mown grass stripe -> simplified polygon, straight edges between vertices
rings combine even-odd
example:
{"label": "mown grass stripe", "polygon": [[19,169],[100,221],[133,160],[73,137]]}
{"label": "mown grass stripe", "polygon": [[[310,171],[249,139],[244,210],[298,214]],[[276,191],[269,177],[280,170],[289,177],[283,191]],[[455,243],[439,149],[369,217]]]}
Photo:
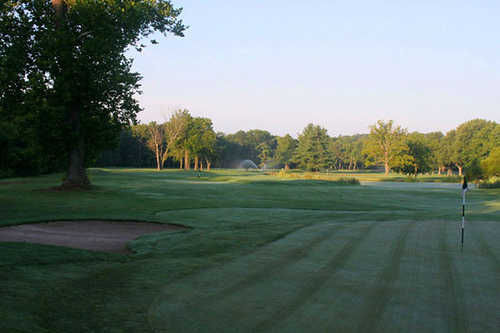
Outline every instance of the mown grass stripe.
{"label": "mown grass stripe", "polygon": [[341,249],[320,271],[316,273],[313,281],[309,281],[308,285],[304,288],[289,302],[284,306],[278,309],[270,316],[256,325],[253,331],[260,332],[270,330],[277,324],[285,320],[289,317],[310,298],[315,294],[320,291],[324,284],[330,279],[331,279],[338,270],[344,267],[349,260],[351,255],[366,238],[378,223],[374,222],[360,229],[358,236],[352,239],[344,245]]}
{"label": "mown grass stripe", "polygon": [[448,318],[448,332],[453,333],[467,332],[467,320],[464,301],[464,293],[462,281],[461,281],[456,269],[453,264],[453,260],[447,240],[447,232],[446,227],[449,223],[442,221],[444,222],[440,222],[439,235],[439,257],[440,275],[443,279],[442,288],[445,296],[442,300],[443,312]]}
{"label": "mown grass stripe", "polygon": [[[193,278],[198,288],[193,288],[192,294],[176,299],[176,292],[163,295],[160,299],[155,300],[150,308],[148,317],[151,325],[161,330],[164,322],[163,316],[158,314],[157,309],[161,309],[164,302],[180,302],[179,313],[185,313],[193,311],[208,311],[213,308],[215,312],[224,309],[227,304],[231,304],[230,298],[247,293],[253,293],[253,289],[258,289],[260,284],[264,281],[280,279],[280,272],[307,258],[325,242],[330,241],[340,231],[346,229],[347,224],[323,224],[314,226],[302,227],[242,259],[215,269],[217,277],[220,269],[230,275],[239,265],[238,272],[244,272],[241,263],[247,263],[252,271],[246,274],[238,274],[238,277],[234,276],[228,284],[218,284],[218,279],[210,276],[211,283],[205,283],[208,279],[198,276]],[[238,322],[239,318],[248,317],[248,312],[238,312],[239,306],[230,307],[231,322]],[[208,287],[212,290],[206,293],[208,289],[200,290]],[[197,283],[201,277],[202,285]],[[204,330],[211,330],[206,326]]]}
{"label": "mown grass stripe", "polygon": [[495,254],[485,239],[481,231],[474,229],[476,228],[470,228],[473,230],[472,234],[474,238],[478,241],[479,247],[480,252],[482,256],[488,259],[491,263],[493,268],[498,275],[500,275],[500,260]]}
{"label": "mown grass stripe", "polygon": [[416,224],[416,222],[406,223],[406,224],[402,229],[397,240],[393,245],[391,251],[391,259],[387,265],[385,266],[376,280],[375,285],[368,297],[367,301],[364,306],[360,316],[361,322],[358,328],[358,332],[372,332],[378,325],[382,316],[382,314],[394,291],[394,282],[399,278],[400,272],[401,259],[404,253],[408,235]]}
{"label": "mown grass stripe", "polygon": [[278,258],[280,259],[268,263],[263,266],[257,271],[248,275],[245,279],[239,281],[235,284],[225,289],[221,292],[213,296],[219,300],[223,299],[237,292],[239,292],[243,289],[251,287],[263,279],[280,272],[283,268],[307,257],[311,249],[334,236],[338,231],[345,228],[345,225],[339,225],[334,228],[332,228],[327,232],[323,233],[318,237],[312,239],[301,247],[294,248]]}

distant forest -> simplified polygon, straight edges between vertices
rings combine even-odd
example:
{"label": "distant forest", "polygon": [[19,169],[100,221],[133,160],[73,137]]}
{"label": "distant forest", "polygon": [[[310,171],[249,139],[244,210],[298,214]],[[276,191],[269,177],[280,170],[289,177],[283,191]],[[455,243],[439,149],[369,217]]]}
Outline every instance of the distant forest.
{"label": "distant forest", "polygon": [[386,122],[380,121],[370,127],[370,134],[360,134],[344,136],[330,137],[325,128],[312,124],[307,125],[296,139],[289,135],[277,136],[266,131],[258,129],[227,134],[214,131],[211,119],[192,117],[187,110],[178,110],[165,122],[134,125],[121,131],[114,148],[103,152],[92,165],[99,167],[121,167],[174,168],[202,170],[213,168],[238,168],[243,160],[251,160],[261,168],[276,169],[299,169],[313,171],[336,170],[356,170],[372,168],[384,168],[385,172],[397,172],[416,176],[421,173],[452,174],[462,175],[466,170],[472,178],[488,176],[498,176],[500,163],[500,125],[495,122],[481,119],[471,120],[446,133],[438,132],[425,133],[409,132],[405,129],[395,125],[393,121]]}

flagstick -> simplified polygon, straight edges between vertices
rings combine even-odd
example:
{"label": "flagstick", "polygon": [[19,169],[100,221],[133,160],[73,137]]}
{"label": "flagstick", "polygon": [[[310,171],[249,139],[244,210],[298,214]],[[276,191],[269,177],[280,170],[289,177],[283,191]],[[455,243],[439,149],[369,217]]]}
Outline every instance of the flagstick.
{"label": "flagstick", "polygon": [[462,194],[463,198],[462,203],[462,216],[461,235],[461,248],[463,251],[464,238],[465,218],[465,194],[468,189],[467,181],[465,175],[463,179],[462,190]]}
{"label": "flagstick", "polygon": [[461,245],[463,251],[464,238],[464,234],[465,218],[465,193],[466,191],[464,189],[463,194],[462,211],[462,217],[461,234]]}

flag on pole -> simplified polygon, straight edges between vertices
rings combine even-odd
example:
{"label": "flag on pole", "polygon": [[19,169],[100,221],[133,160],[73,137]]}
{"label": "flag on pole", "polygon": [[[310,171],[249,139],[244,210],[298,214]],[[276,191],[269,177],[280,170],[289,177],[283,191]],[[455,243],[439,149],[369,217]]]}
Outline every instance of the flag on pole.
{"label": "flag on pole", "polygon": [[465,193],[468,189],[468,186],[467,181],[465,176],[464,175],[462,186],[463,195],[465,195]]}
{"label": "flag on pole", "polygon": [[465,176],[464,175],[462,186],[462,216],[461,235],[461,244],[463,250],[464,237],[465,217],[465,194],[468,189],[467,181]]}

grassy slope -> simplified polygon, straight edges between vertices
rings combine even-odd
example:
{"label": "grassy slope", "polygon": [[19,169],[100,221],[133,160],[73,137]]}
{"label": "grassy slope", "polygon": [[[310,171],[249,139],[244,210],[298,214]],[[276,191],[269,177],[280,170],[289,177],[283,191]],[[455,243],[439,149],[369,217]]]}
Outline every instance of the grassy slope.
{"label": "grassy slope", "polygon": [[401,184],[378,186],[336,186],[324,181],[284,180],[254,172],[222,171],[200,174],[185,171],[92,170],[93,191],[68,193],[40,191],[58,183],[59,175],[15,180],[0,185],[0,224],[5,225],[46,220],[99,218],[145,220],[186,224],[193,230],[144,237],[129,245],[138,252],[132,256],[98,253],[49,246],[7,243],[0,244],[0,277],[1,281],[0,328],[50,332],[83,331],[170,331],[247,329],[292,331],[298,329],[364,331],[375,328],[385,331],[447,330],[451,331],[486,330],[500,326],[496,301],[500,295],[500,249],[498,242],[500,213],[500,190],[469,191],[468,230],[464,254],[458,251],[456,242],[460,200],[459,191],[450,187],[430,187]]}

